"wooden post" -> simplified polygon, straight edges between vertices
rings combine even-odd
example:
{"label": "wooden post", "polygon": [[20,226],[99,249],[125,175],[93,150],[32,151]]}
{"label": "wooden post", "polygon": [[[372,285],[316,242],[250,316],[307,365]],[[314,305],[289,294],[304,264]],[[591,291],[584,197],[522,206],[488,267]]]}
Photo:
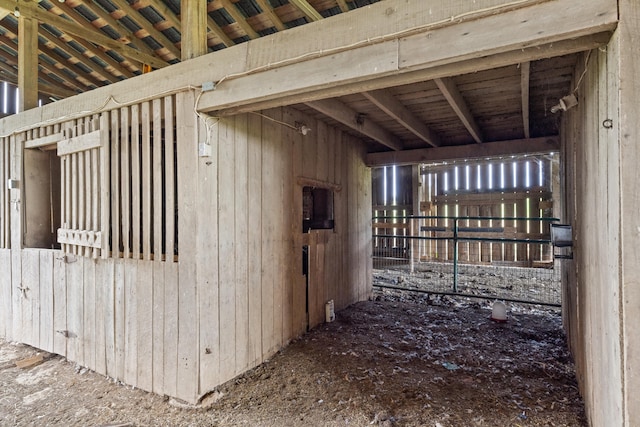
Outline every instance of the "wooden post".
{"label": "wooden post", "polygon": [[207,53],[207,4],[206,0],[182,0],[181,5],[182,29],[181,54],[181,60],[185,61],[203,55]]}
{"label": "wooden post", "polygon": [[20,112],[37,107],[38,105],[38,21],[21,16],[19,19],[18,30],[18,38],[19,42],[18,49],[18,75],[19,97],[18,108]]}

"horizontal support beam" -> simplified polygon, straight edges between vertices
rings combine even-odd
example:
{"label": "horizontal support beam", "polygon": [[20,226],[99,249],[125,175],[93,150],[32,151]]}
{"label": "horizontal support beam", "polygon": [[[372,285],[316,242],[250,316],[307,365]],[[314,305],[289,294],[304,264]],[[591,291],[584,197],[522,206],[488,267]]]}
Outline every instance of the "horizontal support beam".
{"label": "horizontal support beam", "polygon": [[[494,32],[494,40],[479,51],[460,54],[451,49],[446,59],[440,58],[432,64],[427,50],[420,54],[424,64],[398,67],[398,42],[404,35],[436,33],[447,28],[462,29],[473,20],[482,22],[501,11],[498,7],[470,13],[478,5],[472,2],[456,2],[427,10],[423,0],[387,0],[350,12],[237,45],[159,70],[107,86],[24,113],[20,117],[10,116],[0,121],[0,133],[6,134],[18,129],[34,127],[41,122],[53,123],[60,118],[76,112],[109,109],[154,96],[160,91],[169,92],[200,85],[204,82],[221,82],[218,89],[203,94],[200,105],[205,105],[210,109],[231,114],[333,97],[477,71],[596,48],[606,44],[617,22],[617,1],[603,0],[595,15],[592,2],[585,8],[575,8],[576,0],[533,1],[521,4],[530,15],[526,19],[535,22],[543,16],[545,34],[509,44]],[[278,67],[280,81],[267,96],[257,93],[234,106],[222,106],[230,96],[227,83]],[[561,9],[572,7],[581,19],[558,23],[566,17],[544,16],[537,13],[544,4],[556,5]],[[366,53],[378,53],[385,50],[395,50],[394,63],[390,64],[381,61],[361,67],[355,59]],[[290,78],[296,70],[291,65],[309,64],[310,74],[298,79]],[[290,93],[282,92],[284,83],[299,85]],[[264,82],[258,77],[255,92],[262,92]],[[323,76],[319,85],[311,85],[309,80],[318,81],[317,76]],[[111,97],[119,102],[102,107]],[[364,21],[368,25],[353,25]],[[327,35],[318,40],[317,34]],[[380,51],[375,45],[385,46]],[[358,50],[359,55],[349,55]]]}
{"label": "horizontal support beam", "polygon": [[412,150],[371,153],[366,156],[365,163],[371,167],[377,167],[393,165],[409,165],[444,161],[506,156],[555,152],[560,149],[559,137],[544,137],[539,138],[493,142],[489,143],[418,149]]}
{"label": "horizontal support beam", "polygon": [[[288,103],[303,102],[304,94],[336,85],[352,84],[362,84],[376,79],[473,59],[476,65],[492,61],[488,56],[515,51],[613,29],[617,22],[617,7],[615,1],[588,2],[576,9],[574,0],[553,0],[461,23],[454,22],[434,24],[434,28],[427,25],[411,36],[391,35],[377,43],[365,42],[336,51],[310,52],[292,60],[248,70],[244,73],[226,78],[219,82],[215,91],[207,92],[201,97],[199,108],[203,111],[229,110],[239,112],[241,107],[255,108],[262,102],[289,97]],[[510,37],[503,37],[503,31],[508,28]],[[288,78],[282,76],[304,76],[304,78]]]}

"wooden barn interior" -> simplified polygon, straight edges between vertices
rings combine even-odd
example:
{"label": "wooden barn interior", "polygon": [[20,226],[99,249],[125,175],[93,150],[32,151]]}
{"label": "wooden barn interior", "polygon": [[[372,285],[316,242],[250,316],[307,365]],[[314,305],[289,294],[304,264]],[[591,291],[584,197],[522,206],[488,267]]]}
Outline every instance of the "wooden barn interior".
{"label": "wooden barn interior", "polygon": [[[638,187],[638,138],[640,6],[634,0],[378,0],[80,0],[52,1],[0,0],[0,74],[3,118],[0,127],[0,336],[46,350],[135,387],[193,402],[222,383],[261,363],[289,342],[325,320],[325,303],[333,299],[336,311],[372,296],[372,206],[381,204],[371,188],[382,167],[407,166],[410,181],[418,175],[419,165],[525,155],[544,159],[549,176],[539,195],[562,221],[573,226],[573,259],[563,262],[563,319],[591,426],[640,426],[640,334],[634,325],[640,320],[640,225]],[[412,197],[412,212],[431,209],[424,196]]]}

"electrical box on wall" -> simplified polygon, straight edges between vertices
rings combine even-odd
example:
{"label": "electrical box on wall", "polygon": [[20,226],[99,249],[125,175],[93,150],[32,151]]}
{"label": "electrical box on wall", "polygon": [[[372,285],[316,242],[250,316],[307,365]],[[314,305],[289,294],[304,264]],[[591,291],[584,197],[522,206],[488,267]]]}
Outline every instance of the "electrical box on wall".
{"label": "electrical box on wall", "polygon": [[19,180],[8,179],[7,182],[7,189],[18,189],[20,188],[20,184]]}
{"label": "electrical box on wall", "polygon": [[212,148],[210,144],[204,143],[200,143],[199,146],[199,154],[198,152],[199,157],[210,157],[212,153]]}

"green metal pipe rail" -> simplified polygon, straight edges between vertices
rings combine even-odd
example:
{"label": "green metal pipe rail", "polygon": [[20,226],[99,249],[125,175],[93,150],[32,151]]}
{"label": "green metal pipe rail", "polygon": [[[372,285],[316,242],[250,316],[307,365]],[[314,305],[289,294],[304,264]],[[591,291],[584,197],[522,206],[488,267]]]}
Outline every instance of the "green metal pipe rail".
{"label": "green metal pipe rail", "polygon": [[[504,227],[459,227],[459,221],[517,221],[558,222],[559,218],[547,217],[490,217],[472,216],[462,217],[440,216],[379,216],[371,218],[373,221],[390,219],[395,220],[419,220],[423,219],[452,221],[454,225],[450,227],[434,226],[422,231],[452,232],[452,236],[436,237],[410,236],[394,236],[375,234],[372,235],[373,238],[394,238],[412,240],[446,240],[453,241],[453,289],[452,293],[438,292],[416,291],[420,292],[434,293],[448,295],[466,296],[478,298],[483,298],[482,296],[461,294],[458,290],[458,242],[465,242],[517,243],[530,244],[551,244],[551,239],[528,239],[506,238],[491,238],[460,236],[460,232],[497,232],[504,231]],[[397,289],[403,288],[386,285],[375,285],[379,287]],[[526,302],[526,301],[501,298],[502,299],[515,302]],[[558,304],[550,304],[538,303],[543,305],[558,306]]]}

